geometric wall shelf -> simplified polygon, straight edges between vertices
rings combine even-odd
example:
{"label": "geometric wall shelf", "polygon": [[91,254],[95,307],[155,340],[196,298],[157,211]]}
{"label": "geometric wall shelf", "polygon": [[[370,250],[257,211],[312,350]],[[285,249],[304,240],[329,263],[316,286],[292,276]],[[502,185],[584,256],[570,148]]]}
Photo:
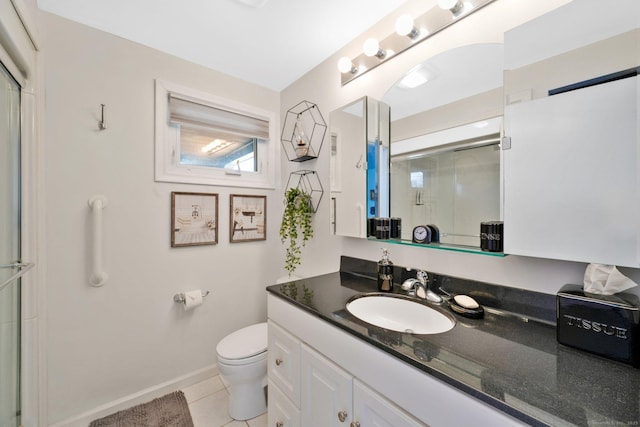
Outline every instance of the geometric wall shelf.
{"label": "geometric wall shelf", "polygon": [[288,160],[299,162],[317,158],[321,149],[327,126],[316,104],[307,101],[303,101],[287,111],[285,118],[281,137],[281,141],[288,159]]}
{"label": "geometric wall shelf", "polygon": [[285,192],[292,188],[297,188],[301,190],[305,193],[311,196],[312,209],[314,213],[317,212],[318,206],[323,195],[323,189],[316,171],[308,170],[298,170],[290,173]]}

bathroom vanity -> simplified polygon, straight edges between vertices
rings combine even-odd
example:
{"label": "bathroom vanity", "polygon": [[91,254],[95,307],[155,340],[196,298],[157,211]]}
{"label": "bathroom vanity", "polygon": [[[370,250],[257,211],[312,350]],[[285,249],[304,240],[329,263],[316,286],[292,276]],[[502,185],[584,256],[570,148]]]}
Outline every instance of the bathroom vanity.
{"label": "bathroom vanity", "polygon": [[[456,326],[442,334],[422,335],[390,331],[365,323],[347,312],[345,305],[352,296],[376,291],[375,263],[342,257],[341,271],[268,287],[269,347],[269,426],[362,426],[375,425],[410,426],[488,425],[495,426],[533,425],[563,426],[600,424],[609,425],[633,425],[640,417],[640,370],[557,344],[554,321],[556,296],[507,288],[444,276],[430,275],[431,281],[449,292],[479,295],[486,312],[482,319],[470,319],[455,314]],[[403,293],[397,285],[396,292]]]}

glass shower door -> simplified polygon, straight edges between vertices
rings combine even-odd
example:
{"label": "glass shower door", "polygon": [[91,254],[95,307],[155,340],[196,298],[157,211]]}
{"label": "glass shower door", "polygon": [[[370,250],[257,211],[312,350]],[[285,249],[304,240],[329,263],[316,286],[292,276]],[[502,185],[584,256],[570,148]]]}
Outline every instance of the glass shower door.
{"label": "glass shower door", "polygon": [[21,241],[20,228],[20,163],[20,87],[0,62],[0,426],[15,427],[20,426],[20,318],[20,271],[24,268],[20,262]]}

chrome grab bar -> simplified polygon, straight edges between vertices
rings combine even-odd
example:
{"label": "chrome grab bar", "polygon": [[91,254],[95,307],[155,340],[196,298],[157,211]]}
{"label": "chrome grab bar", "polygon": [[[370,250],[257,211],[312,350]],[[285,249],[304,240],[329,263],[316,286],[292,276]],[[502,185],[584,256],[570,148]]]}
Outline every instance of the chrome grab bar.
{"label": "chrome grab bar", "polygon": [[21,277],[32,268],[36,265],[33,263],[28,263],[17,262],[13,263],[4,265],[0,265],[0,269],[19,269],[19,271],[0,284],[0,292],[7,286],[14,281]]}

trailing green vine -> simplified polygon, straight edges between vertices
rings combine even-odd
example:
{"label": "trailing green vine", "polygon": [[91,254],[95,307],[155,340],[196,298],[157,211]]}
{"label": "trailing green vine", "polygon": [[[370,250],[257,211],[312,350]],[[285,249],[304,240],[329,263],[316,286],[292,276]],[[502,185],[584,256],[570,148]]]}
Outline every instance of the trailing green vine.
{"label": "trailing green vine", "polygon": [[301,262],[301,247],[305,246],[307,240],[313,236],[312,218],[313,210],[311,200],[311,196],[298,188],[290,188],[285,194],[285,206],[280,229],[280,235],[282,243],[288,242],[285,259],[285,268],[288,272],[290,276],[296,269]]}

